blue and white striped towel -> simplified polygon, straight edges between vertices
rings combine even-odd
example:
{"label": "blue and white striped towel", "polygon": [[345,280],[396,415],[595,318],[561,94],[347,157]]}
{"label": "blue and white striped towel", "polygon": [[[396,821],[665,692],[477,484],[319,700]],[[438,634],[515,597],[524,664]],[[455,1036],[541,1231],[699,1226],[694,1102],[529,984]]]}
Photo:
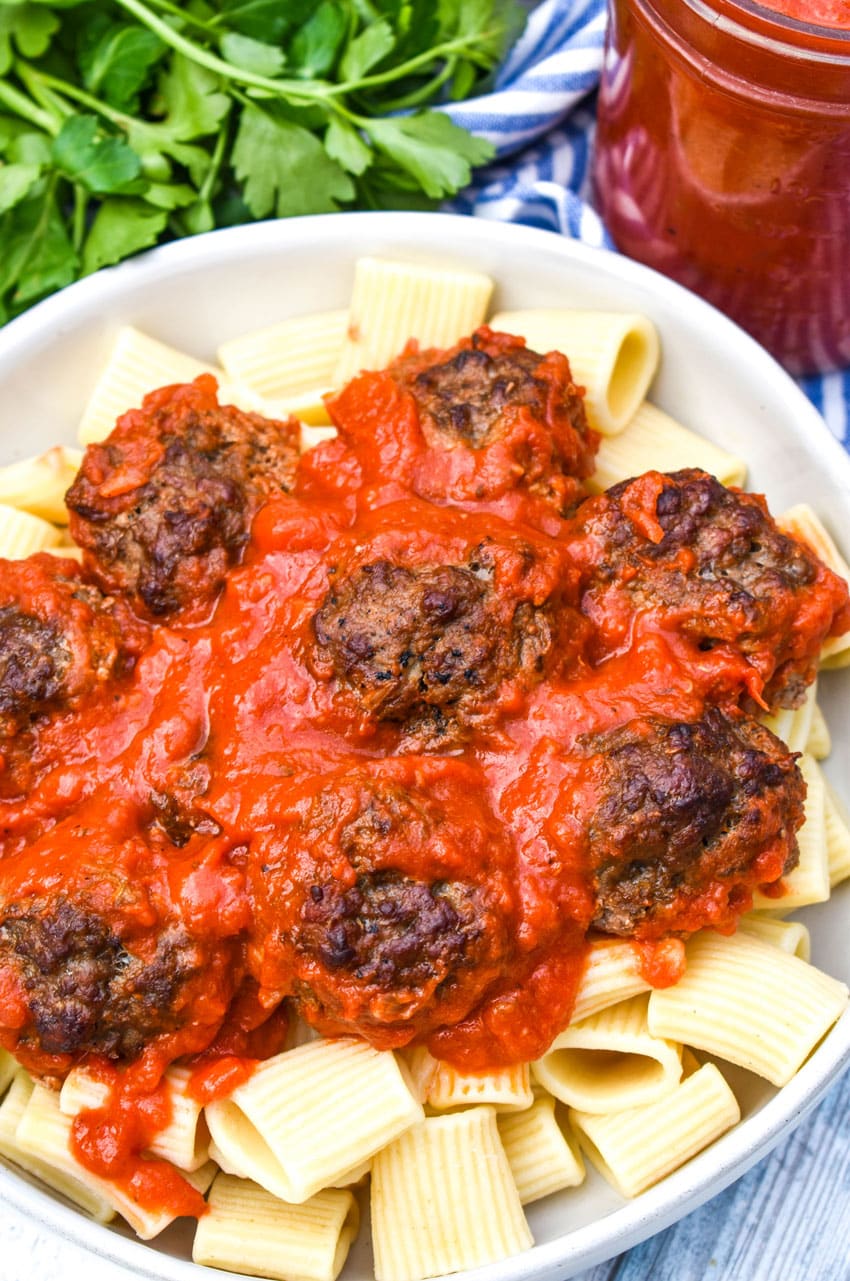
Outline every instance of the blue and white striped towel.
{"label": "blue and white striped towel", "polygon": [[[595,121],[593,93],[601,71],[605,25],[605,0],[546,0],[531,12],[525,30],[500,70],[493,93],[445,109],[455,121],[494,143],[500,159],[477,173],[475,182],[454,200],[450,207],[458,212],[535,226],[569,235],[591,245],[614,247],[590,201],[589,164]],[[824,416],[832,432],[850,452],[850,375],[850,370],[801,380],[799,384]]]}

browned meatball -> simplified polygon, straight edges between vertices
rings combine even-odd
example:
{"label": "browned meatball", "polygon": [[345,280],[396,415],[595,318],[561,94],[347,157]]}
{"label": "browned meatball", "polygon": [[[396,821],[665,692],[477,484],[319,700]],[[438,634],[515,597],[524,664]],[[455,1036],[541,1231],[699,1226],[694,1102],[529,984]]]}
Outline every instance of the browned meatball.
{"label": "browned meatball", "polygon": [[[181,876],[187,875],[145,838],[132,806],[116,799],[109,811],[82,809],[15,856],[0,863],[0,1041],[36,1072],[59,1076],[93,1052],[121,1062],[133,1059],[158,1038],[169,1037],[172,1056],[204,1049],[219,1027],[241,975],[234,938],[249,919],[247,903],[209,919],[199,915],[197,893],[182,897]],[[234,872],[210,870],[209,876],[221,875],[231,889]]]}
{"label": "browned meatball", "polygon": [[290,489],[298,456],[298,425],[294,419],[280,422],[218,404],[214,379],[204,375],[189,385],[164,388],[145,397],[142,408],[124,414],[106,441],[88,447],[80,472],[65,499],[71,512],[71,536],[85,549],[87,566],[106,591],[124,593],[141,614],[159,619],[179,613],[189,619],[207,612],[229,569],[237,560],[248,539],[253,515],[269,496]]}
{"label": "browned meatball", "polygon": [[0,561],[0,737],[8,737],[29,726],[46,714],[78,708],[108,682],[129,671],[144,641],[144,630],[120,604],[103,596],[98,588],[84,581],[79,567],[73,561],[43,553],[21,561]]}
{"label": "browned meatball", "polygon": [[651,614],[664,626],[681,633],[705,651],[723,646],[745,656],[756,687],[764,681],[762,696],[771,707],[798,705],[814,675],[821,645],[832,629],[842,630],[850,624],[846,586],[803,545],[780,530],[770,516],[762,496],[727,489],[711,476],[693,468],[666,475],[654,471],[620,484],[583,504],[576,515],[573,554],[582,567],[584,588],[582,607],[596,626],[603,651],[619,648],[633,622],[632,611]]}
{"label": "browned meatball", "polygon": [[481,328],[449,350],[407,351],[388,370],[416,399],[422,431],[432,452],[418,472],[416,490],[427,498],[481,499],[497,495],[503,488],[526,488],[564,509],[584,492],[580,481],[592,473],[598,437],[588,426],[581,390],[573,383],[568,359],[558,352],[544,356],[526,347],[523,339]]}
{"label": "browned meatball", "polygon": [[686,933],[709,924],[729,925],[746,906],[749,892],[760,884],[773,882],[795,865],[799,854],[795,834],[803,821],[804,784],[793,755],[765,726],[739,714],[732,718],[713,708],[694,724],[650,716],[578,741],[582,762],[577,781],[571,785],[569,805],[586,813],[585,839],[597,905],[594,924],[601,932],[652,938],[673,930]]}
{"label": "browned meatball", "polygon": [[257,976],[268,991],[289,990],[307,1019],[329,1034],[356,1032],[380,1047],[405,1044],[415,1036],[463,1017],[501,973],[511,953],[514,912],[511,847],[482,799],[483,781],[471,767],[455,760],[410,757],[377,763],[304,785],[280,818],[279,832],[252,862],[258,940],[255,950]]}
{"label": "browned meatball", "polygon": [[573,660],[584,639],[584,620],[564,601],[570,578],[561,553],[518,537],[511,540],[485,536],[477,545],[460,550],[456,543],[413,547],[402,538],[377,536],[360,544],[353,562],[331,576],[331,586],[313,621],[319,659],[328,664],[340,686],[354,695],[357,705],[380,721],[399,725],[406,749],[445,750],[464,740],[472,730],[495,725],[500,714],[518,709],[518,700],[549,673]]}
{"label": "browned meatball", "polygon": [[145,959],[132,955],[100,915],[61,896],[54,899],[38,898],[10,906],[0,925],[0,968],[13,971],[26,996],[32,1021],[25,1040],[35,1042],[42,1053],[77,1056],[95,1051],[114,1059],[133,1059],[157,1035],[178,1027],[181,989],[201,974],[209,959],[204,950],[177,926],[156,935],[154,953]]}

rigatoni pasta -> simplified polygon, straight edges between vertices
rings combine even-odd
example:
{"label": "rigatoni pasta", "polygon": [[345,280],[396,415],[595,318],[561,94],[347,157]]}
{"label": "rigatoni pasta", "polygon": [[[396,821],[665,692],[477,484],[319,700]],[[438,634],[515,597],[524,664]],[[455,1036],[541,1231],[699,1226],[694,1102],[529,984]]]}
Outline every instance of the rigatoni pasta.
{"label": "rigatoni pasta", "polygon": [[519,1253],[533,1243],[506,1156],[499,1137],[495,1110],[485,1106],[423,1120],[381,1151],[373,1166],[371,1204],[376,1281],[412,1281],[475,1267]]}
{"label": "rigatoni pasta", "polygon": [[335,1281],[343,1266],[359,1225],[359,1209],[351,1192],[329,1189],[318,1193],[298,1206],[286,1204],[253,1183],[220,1173],[211,1187],[208,1201],[209,1211],[200,1221],[194,1238],[193,1259],[197,1263],[236,1272],[288,1281]]}
{"label": "rigatoni pasta", "polygon": [[650,995],[648,1021],[652,1033],[705,1051],[750,1070],[779,1086],[786,1084],[848,1005],[847,986],[795,957],[743,933],[728,938],[703,932],[688,943],[688,965],[683,978],[671,988],[656,990]]}

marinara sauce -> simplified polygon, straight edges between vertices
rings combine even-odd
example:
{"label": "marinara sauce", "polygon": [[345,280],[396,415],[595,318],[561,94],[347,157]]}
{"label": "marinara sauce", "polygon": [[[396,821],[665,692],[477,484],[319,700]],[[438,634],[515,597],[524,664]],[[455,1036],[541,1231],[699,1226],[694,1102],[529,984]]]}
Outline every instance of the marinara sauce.
{"label": "marinara sauce", "polygon": [[747,0],[611,0],[609,33],[600,96],[594,178],[600,211],[620,249],[701,294],[749,331],[794,373],[824,371],[850,364],[850,270],[846,250],[850,228],[850,4],[845,0],[769,0],[766,6]]}

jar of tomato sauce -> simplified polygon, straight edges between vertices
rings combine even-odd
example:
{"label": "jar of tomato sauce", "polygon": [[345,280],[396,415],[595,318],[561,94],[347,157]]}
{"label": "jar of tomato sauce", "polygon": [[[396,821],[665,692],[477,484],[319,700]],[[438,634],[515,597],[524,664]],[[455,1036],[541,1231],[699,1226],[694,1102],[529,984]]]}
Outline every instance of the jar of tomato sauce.
{"label": "jar of tomato sauce", "polygon": [[699,292],[748,330],[794,373],[824,371],[850,364],[850,0],[619,0],[609,0],[610,24],[599,104],[594,179],[599,209],[619,249]]}

